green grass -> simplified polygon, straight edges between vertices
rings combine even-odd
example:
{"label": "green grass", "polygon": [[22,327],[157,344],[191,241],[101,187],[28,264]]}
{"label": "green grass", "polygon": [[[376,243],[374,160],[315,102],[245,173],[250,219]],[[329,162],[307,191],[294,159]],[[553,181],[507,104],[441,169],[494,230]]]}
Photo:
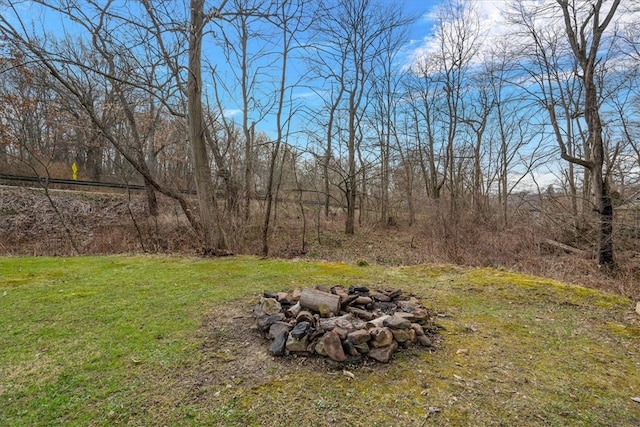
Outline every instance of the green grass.
{"label": "green grass", "polygon": [[[472,270],[446,266],[425,266],[398,268],[258,259],[247,257],[212,260],[160,257],[83,257],[75,258],[0,258],[0,426],[218,425],[222,426],[365,425],[377,426],[475,425],[640,426],[640,404],[630,398],[640,396],[640,323],[629,299],[547,280],[491,269]],[[354,369],[355,379],[351,381],[338,370],[317,369],[317,364],[294,363],[266,358],[242,360],[238,334],[263,346],[255,332],[202,326],[225,310],[245,317],[263,290],[283,290],[317,284],[360,284],[399,287],[417,295],[425,305],[439,313],[444,342],[436,352],[412,350],[395,355],[392,364]]]}

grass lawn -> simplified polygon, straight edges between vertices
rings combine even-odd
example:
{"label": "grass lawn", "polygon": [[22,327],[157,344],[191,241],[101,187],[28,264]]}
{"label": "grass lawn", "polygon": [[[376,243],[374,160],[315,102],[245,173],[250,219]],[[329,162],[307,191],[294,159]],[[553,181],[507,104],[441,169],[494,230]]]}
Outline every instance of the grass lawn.
{"label": "grass lawn", "polygon": [[[66,258],[0,258],[0,426],[64,426],[159,425],[280,426],[333,425],[356,426],[499,425],[506,426],[640,426],[640,396],[640,318],[627,298],[504,271],[437,266],[391,268],[242,257],[208,260],[171,257],[113,256]],[[334,284],[397,287],[414,294],[438,314],[444,340],[435,352],[415,348],[396,354],[390,364],[348,368],[356,378],[344,375],[341,368],[310,359],[275,359],[267,355],[268,345],[251,328],[250,312],[263,290],[286,290],[318,284]]]}

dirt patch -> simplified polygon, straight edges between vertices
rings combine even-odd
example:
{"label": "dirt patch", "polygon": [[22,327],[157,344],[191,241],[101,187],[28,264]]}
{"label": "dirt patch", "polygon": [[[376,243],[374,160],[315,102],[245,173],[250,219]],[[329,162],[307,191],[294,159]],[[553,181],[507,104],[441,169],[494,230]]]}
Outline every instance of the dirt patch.
{"label": "dirt patch", "polygon": [[[381,364],[374,361],[363,360],[353,364],[335,362],[328,358],[317,356],[299,356],[292,354],[286,357],[273,357],[268,351],[270,340],[263,338],[258,331],[252,311],[255,301],[249,300],[238,300],[213,308],[203,321],[197,336],[203,341],[200,347],[202,358],[199,364],[186,372],[180,372],[179,383],[189,390],[190,400],[199,401],[210,398],[209,392],[214,393],[221,388],[230,388],[241,385],[246,389],[263,386],[286,376],[316,372],[323,372],[329,374],[342,375],[345,369],[361,372],[386,372],[392,364]],[[432,349],[407,348],[401,351],[405,356],[427,351],[435,351],[440,344],[439,340]]]}

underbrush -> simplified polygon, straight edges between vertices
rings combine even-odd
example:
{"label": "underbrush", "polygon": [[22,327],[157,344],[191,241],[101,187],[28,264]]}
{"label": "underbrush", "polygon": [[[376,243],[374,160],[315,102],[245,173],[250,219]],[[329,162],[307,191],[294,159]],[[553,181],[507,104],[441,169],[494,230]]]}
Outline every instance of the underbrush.
{"label": "underbrush", "polygon": [[[521,214],[512,219],[513,225],[506,227],[498,226],[498,219],[487,217],[480,221],[465,213],[453,218],[445,216],[436,206],[425,207],[427,213],[418,216],[414,225],[410,226],[401,220],[394,220],[394,226],[381,225],[373,218],[364,217],[354,236],[343,233],[344,221],[339,211],[333,211],[327,219],[315,208],[281,205],[277,209],[270,240],[270,256],[282,258],[300,258],[397,266],[425,263],[449,263],[466,266],[504,268],[614,292],[640,300],[640,259],[638,255],[638,242],[627,235],[620,239],[618,251],[618,269],[612,273],[600,271],[597,267],[592,243],[584,236],[578,254],[543,245],[543,239],[562,239],[571,226],[566,219],[559,223]],[[49,200],[42,190],[0,187],[0,255],[78,255],[148,253],[198,255],[201,250],[198,236],[189,225],[177,205],[167,198],[160,197],[160,216],[149,217],[141,195],[109,193],[85,193],[51,190]],[[252,216],[247,224],[230,215],[226,215],[231,251],[237,254],[261,255],[261,236],[262,206],[256,202]],[[573,237],[563,243],[578,244],[575,230],[569,234]]]}

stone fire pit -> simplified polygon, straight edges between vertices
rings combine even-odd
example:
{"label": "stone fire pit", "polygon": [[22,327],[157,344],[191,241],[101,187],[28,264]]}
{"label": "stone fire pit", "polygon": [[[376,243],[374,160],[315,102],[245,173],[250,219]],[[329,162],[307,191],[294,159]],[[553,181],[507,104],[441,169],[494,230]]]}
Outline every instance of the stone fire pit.
{"label": "stone fire pit", "polygon": [[396,350],[413,346],[432,347],[438,334],[432,313],[413,296],[407,296],[399,289],[379,289],[372,291],[366,286],[352,286],[347,289],[335,285],[330,290],[322,287],[310,288],[290,292],[264,293],[254,311],[257,328],[264,338],[271,340],[269,351],[273,356],[283,356],[294,354],[309,356],[316,355],[327,357],[337,362],[352,362],[371,360],[387,363]]}

